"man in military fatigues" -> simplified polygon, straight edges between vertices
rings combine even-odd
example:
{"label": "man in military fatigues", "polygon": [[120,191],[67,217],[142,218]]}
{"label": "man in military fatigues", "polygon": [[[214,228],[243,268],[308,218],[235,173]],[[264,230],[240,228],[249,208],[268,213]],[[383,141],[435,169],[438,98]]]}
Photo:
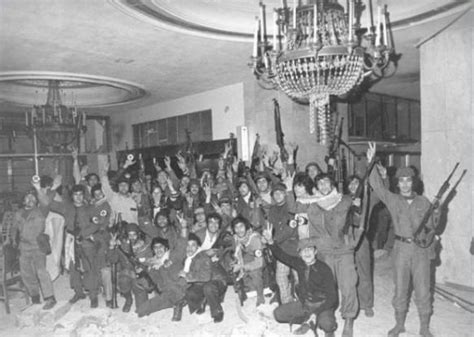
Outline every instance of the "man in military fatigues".
{"label": "man in military fatigues", "polygon": [[[414,173],[411,168],[399,168],[396,173],[400,194],[394,194],[384,187],[381,179],[387,172],[382,166],[377,166],[378,170],[373,170],[369,179],[370,184],[377,195],[387,207],[392,217],[395,234],[395,244],[393,250],[395,292],[392,304],[395,310],[396,326],[388,332],[388,336],[395,337],[406,330],[404,326],[409,302],[410,279],[413,279],[413,287],[415,294],[415,302],[417,306],[420,318],[420,334],[424,337],[431,337],[432,335],[429,329],[429,320],[432,313],[432,307],[430,289],[430,257],[432,250],[428,248],[422,248],[415,244],[413,236],[430,205],[429,201],[426,197],[418,195],[412,190]],[[367,156],[370,163],[375,154],[375,145],[369,144]],[[435,229],[435,217],[432,217],[427,225],[428,228]]]}

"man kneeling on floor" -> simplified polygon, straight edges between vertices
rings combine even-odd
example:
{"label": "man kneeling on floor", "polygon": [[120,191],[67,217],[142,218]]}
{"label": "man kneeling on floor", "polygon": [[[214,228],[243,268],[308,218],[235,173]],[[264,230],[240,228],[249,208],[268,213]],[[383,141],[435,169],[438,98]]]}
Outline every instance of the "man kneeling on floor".
{"label": "man kneeling on floor", "polygon": [[181,312],[183,307],[187,303],[191,314],[195,312],[198,314],[204,313],[206,304],[209,304],[211,315],[215,323],[222,322],[224,314],[221,304],[226,290],[226,277],[225,272],[221,266],[212,262],[206,251],[200,251],[201,241],[195,234],[191,233],[188,237],[186,252],[187,257],[185,258],[184,268],[179,275],[187,281],[188,287],[186,290],[185,299],[175,306],[175,316],[173,320],[179,320],[175,318],[181,318]]}
{"label": "man kneeling on floor", "polygon": [[335,312],[338,300],[337,297],[336,284],[330,268],[323,262],[316,259],[317,250],[312,238],[301,239],[298,243],[298,253],[300,258],[289,255],[273,242],[272,233],[273,227],[270,223],[263,232],[263,241],[267,243],[275,257],[283,263],[295,269],[298,273],[299,285],[297,290],[299,301],[282,304],[274,310],[274,317],[279,323],[302,324],[293,334],[304,334],[311,328],[317,337],[317,326],[324,331],[326,337],[334,336],[334,332],[337,328],[337,324],[335,318]]}

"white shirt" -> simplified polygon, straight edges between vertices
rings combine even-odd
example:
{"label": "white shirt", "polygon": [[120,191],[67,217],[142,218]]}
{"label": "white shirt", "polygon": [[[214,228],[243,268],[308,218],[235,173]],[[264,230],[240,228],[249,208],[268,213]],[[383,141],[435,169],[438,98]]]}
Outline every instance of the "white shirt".
{"label": "white shirt", "polygon": [[211,232],[210,234],[208,230],[206,230],[206,235],[204,240],[201,246],[201,251],[211,249],[217,238],[217,233],[215,234],[211,237]]}

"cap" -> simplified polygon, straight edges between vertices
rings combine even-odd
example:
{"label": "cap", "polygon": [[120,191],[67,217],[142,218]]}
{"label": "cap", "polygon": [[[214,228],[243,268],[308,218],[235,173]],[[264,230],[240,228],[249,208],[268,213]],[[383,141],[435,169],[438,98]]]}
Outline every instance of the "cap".
{"label": "cap", "polygon": [[169,241],[167,239],[159,237],[156,237],[152,239],[151,245],[152,249],[156,244],[160,244],[164,246],[168,251],[169,249]]}
{"label": "cap", "polygon": [[276,191],[282,191],[286,192],[287,188],[286,185],[280,182],[281,183],[277,183],[272,186],[272,193]]}
{"label": "cap", "polygon": [[130,232],[137,232],[137,233],[139,232],[139,228],[137,224],[133,223],[128,223],[125,228],[127,233]]}
{"label": "cap", "polygon": [[237,188],[241,188],[239,187],[243,184],[247,184],[245,185],[249,186],[249,184],[246,178],[242,178],[242,177],[238,179],[237,184]]}
{"label": "cap", "polygon": [[412,177],[415,175],[413,169],[409,167],[402,167],[404,168],[399,168],[397,169],[395,177],[397,178],[404,177]]}
{"label": "cap", "polygon": [[192,179],[191,179],[189,183],[189,187],[191,187],[193,185],[198,185],[196,186],[200,187],[200,181],[198,179],[194,178]]}
{"label": "cap", "polygon": [[122,175],[122,176],[119,177],[116,182],[117,185],[121,183],[125,183],[129,184],[130,183],[128,178]]}
{"label": "cap", "polygon": [[255,177],[255,182],[256,182],[261,179],[263,178],[267,180],[268,181],[270,181],[271,180],[267,173],[265,172],[257,172],[256,176]]}
{"label": "cap", "polygon": [[177,198],[180,196],[180,191],[178,190],[176,190],[171,193],[170,194],[170,198],[176,199]]}
{"label": "cap", "polygon": [[315,241],[314,238],[310,237],[311,238],[305,238],[298,241],[298,245],[297,247],[298,251],[309,247],[316,247]]}
{"label": "cap", "polygon": [[222,196],[219,200],[219,204],[227,203],[231,204],[232,203],[232,199],[230,197],[226,196]]}
{"label": "cap", "polygon": [[309,167],[313,166],[317,168],[320,173],[322,171],[319,165],[315,162],[311,162],[307,164],[305,168],[305,171],[307,171]]}

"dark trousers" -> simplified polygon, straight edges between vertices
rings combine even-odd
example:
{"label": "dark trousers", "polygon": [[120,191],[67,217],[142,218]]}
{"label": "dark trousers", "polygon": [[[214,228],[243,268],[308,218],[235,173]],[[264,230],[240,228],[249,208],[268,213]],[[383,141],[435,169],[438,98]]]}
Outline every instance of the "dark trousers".
{"label": "dark trousers", "polygon": [[80,263],[82,267],[82,271],[80,270],[71,262],[70,269],[70,284],[76,293],[83,293],[84,289],[88,290],[90,298],[97,297],[100,283],[100,270],[97,258],[97,250],[93,247],[81,247],[77,255],[80,260]]}
{"label": "dark trousers", "polygon": [[145,316],[158,311],[169,308],[173,307],[179,300],[183,299],[185,290],[182,286],[169,284],[162,290],[161,294],[156,294],[153,298],[149,299],[142,304],[137,308],[137,314],[140,316]]}
{"label": "dark trousers", "polygon": [[203,283],[193,283],[187,288],[185,296],[190,312],[191,313],[195,312],[200,306],[204,299],[206,299],[208,305],[209,305],[212,317],[214,317],[219,313],[223,311],[221,304],[224,295],[227,287],[223,281],[217,280],[213,280]]}
{"label": "dark trousers", "polygon": [[357,288],[357,292],[359,300],[360,309],[369,309],[373,308],[374,304],[374,297],[372,277],[372,261],[371,256],[370,245],[368,240],[364,234],[361,239],[361,242],[357,249],[355,253],[355,259],[358,278]]}
{"label": "dark trousers", "polygon": [[123,270],[119,273],[117,283],[118,289],[125,297],[129,294],[133,293],[135,298],[135,302],[137,310],[148,300],[148,295],[147,282],[139,277],[137,280],[135,273],[130,270]]}
{"label": "dark trousers", "polygon": [[[281,323],[288,323],[301,324],[305,322],[313,312],[307,311],[299,300],[295,302],[292,302],[283,304],[278,307],[274,310],[274,314],[275,320]],[[334,310],[330,309],[319,312],[314,312],[316,314],[317,326],[321,329],[326,332],[331,332],[336,330],[337,326]]]}

